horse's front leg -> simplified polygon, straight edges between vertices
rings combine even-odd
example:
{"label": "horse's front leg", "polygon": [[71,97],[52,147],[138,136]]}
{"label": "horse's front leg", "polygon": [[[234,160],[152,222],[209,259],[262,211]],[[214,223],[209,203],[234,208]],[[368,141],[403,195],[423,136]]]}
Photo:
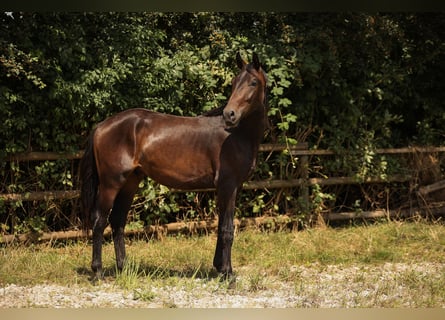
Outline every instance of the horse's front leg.
{"label": "horse's front leg", "polygon": [[234,216],[235,205],[237,194],[237,187],[221,187],[218,188],[217,195],[217,199],[219,212],[218,233],[217,241],[213,264],[217,271],[222,274],[226,278],[232,274],[231,252],[234,236],[234,226],[233,222]]}

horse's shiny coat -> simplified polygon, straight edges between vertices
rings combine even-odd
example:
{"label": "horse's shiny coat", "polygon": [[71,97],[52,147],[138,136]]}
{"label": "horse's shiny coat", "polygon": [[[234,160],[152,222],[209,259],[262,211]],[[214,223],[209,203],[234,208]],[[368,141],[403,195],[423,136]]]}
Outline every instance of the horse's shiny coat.
{"label": "horse's shiny coat", "polygon": [[191,189],[216,187],[219,216],[217,241],[213,264],[218,271],[227,276],[232,273],[231,252],[234,231],[233,222],[236,197],[240,187],[255,166],[259,145],[263,137],[267,119],[266,110],[266,77],[256,54],[253,55],[253,62],[248,64],[237,54],[237,63],[241,72],[232,80],[232,93],[225,107],[197,117],[185,117],[163,114],[143,109],[132,109],[116,114],[99,123],[91,134],[80,166],[82,211],[85,226],[93,228],[93,248],[92,269],[97,277],[102,277],[102,249],[103,233],[109,219],[112,228],[117,267],[122,270],[125,257],[124,229],[128,212],[141,179],[148,177],[168,187],[187,190]]}

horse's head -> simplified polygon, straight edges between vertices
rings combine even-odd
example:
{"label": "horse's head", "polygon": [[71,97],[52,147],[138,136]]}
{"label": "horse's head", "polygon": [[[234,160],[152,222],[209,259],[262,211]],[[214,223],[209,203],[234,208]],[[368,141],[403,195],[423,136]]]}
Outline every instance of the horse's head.
{"label": "horse's head", "polygon": [[239,53],[236,55],[237,64],[241,71],[232,81],[232,92],[228,102],[223,111],[223,115],[225,122],[228,127],[234,127],[238,126],[239,122],[256,111],[265,112],[266,98],[266,76],[259,61],[257,54],[253,53],[252,63],[248,64],[242,59]]}

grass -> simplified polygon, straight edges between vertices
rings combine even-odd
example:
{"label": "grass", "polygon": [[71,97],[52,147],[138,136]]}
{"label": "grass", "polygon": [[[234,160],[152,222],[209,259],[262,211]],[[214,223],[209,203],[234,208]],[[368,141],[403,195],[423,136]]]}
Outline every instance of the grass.
{"label": "grass", "polygon": [[[389,297],[396,286],[402,286],[405,291],[416,297],[413,306],[443,306],[445,302],[445,268],[435,274],[427,274],[414,270],[402,270],[385,285],[385,273],[372,274],[370,267],[387,263],[399,263],[428,262],[438,265],[445,263],[445,227],[440,223],[417,222],[384,222],[371,225],[340,228],[310,229],[298,232],[263,233],[257,230],[246,230],[236,235],[232,253],[233,268],[240,279],[234,289],[246,294],[274,287],[278,280],[292,285],[296,294],[305,294],[308,300],[316,301],[317,291],[328,284],[319,279],[304,276],[298,267],[309,267],[314,270],[314,275],[323,274],[332,266],[353,270],[345,281],[356,287],[357,292],[352,291],[352,300],[359,306],[398,306],[398,299],[381,301],[381,297]],[[160,241],[137,241],[127,240],[127,261],[124,269],[120,274],[115,271],[113,244],[105,243],[103,253],[105,275],[104,281],[124,290],[131,291],[136,300],[151,301],[157,294],[151,289],[155,286],[179,286],[192,291],[196,280],[208,281],[220,290],[233,290],[230,285],[218,280],[211,265],[216,241],[215,235],[197,237],[172,236]],[[0,286],[12,283],[19,285],[51,284],[93,286],[89,279],[90,273],[91,245],[86,242],[73,242],[61,244],[44,244],[29,246],[8,246],[0,248]],[[331,282],[330,289],[335,290],[337,284]],[[174,306],[171,301],[166,301],[164,306]],[[369,296],[362,293],[370,291]]]}

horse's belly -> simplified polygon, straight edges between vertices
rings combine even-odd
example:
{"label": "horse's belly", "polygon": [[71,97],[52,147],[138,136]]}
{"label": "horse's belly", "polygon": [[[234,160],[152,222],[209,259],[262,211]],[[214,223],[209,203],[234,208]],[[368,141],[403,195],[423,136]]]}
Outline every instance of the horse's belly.
{"label": "horse's belly", "polygon": [[146,175],[157,182],[168,187],[173,188],[187,190],[202,188],[210,188],[214,187],[214,173],[211,165],[197,159],[196,161],[188,162],[184,159],[175,159],[177,160],[170,159],[167,164],[165,160],[162,164],[152,162],[145,165],[145,170],[142,168]]}

